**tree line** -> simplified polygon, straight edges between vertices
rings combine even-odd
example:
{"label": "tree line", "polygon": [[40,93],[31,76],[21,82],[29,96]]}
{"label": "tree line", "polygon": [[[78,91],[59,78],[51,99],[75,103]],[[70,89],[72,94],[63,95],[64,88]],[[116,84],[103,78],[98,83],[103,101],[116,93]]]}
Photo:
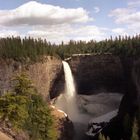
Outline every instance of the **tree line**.
{"label": "tree line", "polygon": [[137,35],[132,37],[128,36],[119,36],[115,38],[110,37],[110,39],[103,40],[98,42],[93,40],[87,41],[89,42],[83,41],[75,41],[71,40],[67,43],[62,42],[61,44],[53,44],[49,42],[46,40],[30,38],[31,37],[21,39],[20,37],[14,37],[0,38],[0,57],[3,58],[11,58],[13,59],[22,61],[28,58],[33,61],[35,61],[45,55],[48,56],[53,56],[58,57],[62,59],[69,57],[73,54],[83,54],[88,53],[92,54],[99,53],[97,54],[107,53],[111,53],[115,55],[124,56],[135,56],[135,57],[139,56],[140,52],[140,35]]}

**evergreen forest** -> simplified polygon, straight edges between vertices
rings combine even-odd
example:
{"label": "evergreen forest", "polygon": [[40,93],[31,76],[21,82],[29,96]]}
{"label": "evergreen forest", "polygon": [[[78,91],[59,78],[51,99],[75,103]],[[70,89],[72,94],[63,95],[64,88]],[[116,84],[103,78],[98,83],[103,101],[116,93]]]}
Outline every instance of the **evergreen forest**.
{"label": "evergreen forest", "polygon": [[22,61],[23,61],[28,58],[29,59],[33,61],[36,61],[43,56],[54,56],[63,59],[67,58],[73,55],[74,54],[88,54],[86,53],[94,54],[98,54],[109,53],[123,57],[130,56],[134,57],[138,57],[140,53],[140,35],[137,35],[132,37],[128,36],[123,37],[121,36],[117,37],[113,40],[112,38],[97,42],[97,41],[92,40],[87,42],[85,41],[75,41],[71,40],[67,43],[62,42],[61,44],[53,44],[49,42],[47,42],[47,40],[28,38],[13,37],[1,38],[0,39],[0,57],[3,58],[11,58],[15,60]]}

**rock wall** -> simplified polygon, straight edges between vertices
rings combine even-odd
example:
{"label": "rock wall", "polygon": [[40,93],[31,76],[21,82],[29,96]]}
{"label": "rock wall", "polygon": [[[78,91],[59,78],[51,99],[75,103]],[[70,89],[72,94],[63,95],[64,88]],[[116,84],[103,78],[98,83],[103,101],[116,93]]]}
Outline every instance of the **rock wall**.
{"label": "rock wall", "polygon": [[0,62],[0,93],[2,94],[7,91],[11,89],[11,79],[18,74],[23,72],[27,73],[29,77],[32,81],[34,85],[37,89],[39,93],[43,95],[46,100],[47,98],[48,100],[50,91],[57,76],[60,72],[62,69],[62,65],[61,60],[51,57],[47,56],[49,57],[44,57],[42,61],[35,63],[30,64],[30,62],[23,63],[15,61],[10,59],[4,60],[1,59]]}
{"label": "rock wall", "polygon": [[64,73],[63,66],[61,70],[62,71],[60,71],[54,81],[51,89],[50,90],[50,98],[52,99],[58,96],[62,93],[64,92],[65,79],[64,78]]}
{"label": "rock wall", "polygon": [[79,55],[81,56],[75,55],[68,60],[68,64],[69,63],[77,85],[77,89],[78,93],[85,94],[91,94],[95,92],[109,91],[110,92],[124,92],[125,88],[124,89],[125,82],[124,71],[119,57],[109,54],[100,54],[102,55],[96,54],[98,55]]}
{"label": "rock wall", "polygon": [[128,114],[133,117],[133,116],[140,105],[139,100],[140,102],[140,80],[139,82],[140,76],[140,60],[138,59],[135,60],[134,58],[125,58],[127,59],[123,59],[122,61],[124,69],[124,73],[126,78],[125,78],[127,82],[126,83],[125,95],[124,96],[121,102],[119,110],[119,115],[120,117],[124,117],[127,113]]}
{"label": "rock wall", "polygon": [[[126,132],[124,126],[125,128],[124,123],[127,120],[125,119],[129,119],[129,124],[131,124],[132,126],[135,117],[139,117],[140,105],[140,59],[138,58],[127,57],[125,58],[121,58],[121,62],[124,70],[124,75],[126,83],[125,88],[125,95],[124,95],[119,108],[118,115],[110,121],[110,122],[102,131],[103,134],[110,137],[113,140],[119,140],[123,139],[126,140],[130,140],[131,136],[131,129],[128,129],[130,130]],[[140,135],[140,131],[138,131],[139,137]],[[138,120],[140,119],[138,118],[137,118]],[[140,127],[140,124],[138,124],[139,125]]]}

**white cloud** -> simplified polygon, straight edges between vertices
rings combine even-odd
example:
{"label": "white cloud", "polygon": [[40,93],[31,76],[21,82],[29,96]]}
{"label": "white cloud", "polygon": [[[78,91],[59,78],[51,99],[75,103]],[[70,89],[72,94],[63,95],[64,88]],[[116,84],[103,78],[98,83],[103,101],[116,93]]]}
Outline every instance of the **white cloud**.
{"label": "white cloud", "polygon": [[94,8],[94,12],[97,13],[101,12],[100,11],[100,8],[96,6]]}
{"label": "white cloud", "polygon": [[119,24],[128,24],[140,22],[140,11],[136,12],[132,12],[131,8],[130,10],[128,9],[115,9],[117,10],[111,11],[113,12],[109,15],[115,18],[115,22]]}
{"label": "white cloud", "polygon": [[96,6],[94,8],[94,12],[97,13],[101,12],[100,11],[100,8]]}
{"label": "white cloud", "polygon": [[140,4],[140,0],[134,0],[132,1],[132,0],[127,3],[127,7],[123,8],[119,8],[115,9],[110,12],[109,16],[114,18],[115,21],[116,22],[114,23],[127,25],[136,24],[140,22],[140,10],[139,8]]}
{"label": "white cloud", "polygon": [[19,36],[19,35],[18,31],[10,30],[0,30],[0,37],[8,37],[15,36],[13,37]]}
{"label": "white cloud", "polygon": [[122,28],[115,28],[111,30],[113,31],[111,32],[121,35],[127,35],[128,33],[127,34],[126,29]]}
{"label": "white cloud", "polygon": [[[140,2],[140,0],[136,0],[138,1],[132,1],[128,3],[127,7],[123,8],[119,8],[115,9],[110,12],[109,16],[113,18],[116,24],[122,25],[125,26],[125,30],[127,30],[127,33],[132,34],[140,33],[140,9],[135,5],[138,5]],[[116,32],[120,32],[124,33],[124,31],[122,30],[115,30]]]}
{"label": "white cloud", "polygon": [[42,27],[38,28],[40,29],[29,31],[27,34],[30,36],[38,38],[39,37],[45,38],[49,41],[59,43],[63,40],[65,42],[69,41],[70,40],[84,40],[88,41],[92,39],[99,40],[105,39],[107,37],[106,33],[107,29],[105,28],[100,28],[96,26],[91,25],[83,26],[76,26],[64,25],[62,26],[56,26]]}
{"label": "white cloud", "polygon": [[134,22],[133,20],[136,18],[136,20],[140,18],[138,17],[137,16],[138,13],[137,12],[136,13],[134,9],[124,8],[118,8],[116,9],[111,11],[111,14],[110,12],[109,16],[114,18],[116,23],[120,24],[124,24]]}
{"label": "white cloud", "polygon": [[46,4],[42,4],[34,1],[29,1],[31,2],[26,3],[15,9],[9,10],[0,10],[0,25],[6,26],[31,25],[54,25],[68,23],[68,24],[75,23],[84,23],[92,19],[88,16],[88,12],[84,9],[82,8],[68,9],[57,6],[50,5]]}
{"label": "white cloud", "polygon": [[[51,42],[54,43],[59,43],[62,41],[67,42],[70,40],[84,40],[88,41],[92,39],[97,40],[101,40],[106,38],[108,29],[92,25],[88,25],[88,24],[91,19],[88,14],[86,10],[82,8],[68,9],[57,6],[50,5],[46,4],[42,4],[34,1],[29,1],[31,2],[26,3],[15,9],[9,10],[0,10],[0,29],[1,27],[0,33],[0,37],[13,36],[11,35],[15,36],[19,35],[22,37],[26,36],[30,36],[36,38],[41,38],[46,39]],[[94,7],[94,9],[96,13],[100,11],[99,7]]]}
{"label": "white cloud", "polygon": [[128,30],[133,33],[137,34],[138,33],[139,35],[140,31],[140,22],[136,23],[134,23],[130,25],[127,26]]}
{"label": "white cloud", "polygon": [[133,7],[139,7],[140,5],[140,0],[135,0],[128,2],[128,6],[131,7],[135,8]]}

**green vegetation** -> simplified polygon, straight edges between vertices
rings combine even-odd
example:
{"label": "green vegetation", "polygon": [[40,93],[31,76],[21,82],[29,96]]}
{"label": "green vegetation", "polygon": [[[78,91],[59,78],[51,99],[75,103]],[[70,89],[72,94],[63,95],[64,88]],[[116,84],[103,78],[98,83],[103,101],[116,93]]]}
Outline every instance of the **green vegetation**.
{"label": "green vegetation", "polygon": [[15,37],[9,38],[0,38],[0,57],[3,58],[12,58],[16,60],[23,61],[28,58],[33,61],[39,60],[42,56],[47,55],[52,56],[59,57],[63,59],[69,57],[73,54],[94,53],[100,53],[98,54],[105,53],[110,53],[121,56],[139,56],[140,52],[140,35],[137,35],[133,37],[127,37],[129,36],[122,37],[120,36],[113,39],[112,38],[108,39],[98,42],[92,40],[88,42],[82,41],[71,41],[67,44],[62,43],[58,45],[52,44],[51,43],[44,40],[39,39],[27,38],[22,39],[19,37],[13,38]]}
{"label": "green vegetation", "polygon": [[98,139],[99,140],[106,140],[104,136],[104,134],[103,136],[100,132]]}
{"label": "green vegetation", "polygon": [[132,135],[131,140],[139,140],[138,131],[138,123],[135,117],[133,124],[132,131]]}
{"label": "green vegetation", "polygon": [[100,133],[98,139],[99,140],[110,140],[110,138],[108,136],[106,139],[104,135]]}
{"label": "green vegetation", "polygon": [[51,111],[48,105],[42,100],[41,96],[37,94],[37,92],[30,81],[25,74],[22,74],[17,76],[17,77],[13,79],[14,87],[14,88],[13,92],[7,93],[4,95],[0,97],[0,120],[3,122],[9,122],[12,124],[12,128],[17,131],[24,131],[28,133],[30,137],[31,140],[56,140],[57,138],[56,128],[55,128],[53,119],[55,118],[51,115]]}
{"label": "green vegetation", "polygon": [[130,114],[126,114],[124,117],[123,122],[123,128],[125,137],[129,137],[130,138],[131,137],[131,133],[133,122],[129,115]]}
{"label": "green vegetation", "polygon": [[28,58],[29,58],[33,61],[34,61],[38,60],[41,56],[46,55],[54,56],[55,50],[55,45],[52,45],[44,40],[38,39],[38,40],[30,38],[31,37],[22,39],[19,37],[15,37],[17,38],[11,37],[13,38],[1,38],[0,41],[0,57],[5,58],[12,58],[16,60],[23,61]]}

